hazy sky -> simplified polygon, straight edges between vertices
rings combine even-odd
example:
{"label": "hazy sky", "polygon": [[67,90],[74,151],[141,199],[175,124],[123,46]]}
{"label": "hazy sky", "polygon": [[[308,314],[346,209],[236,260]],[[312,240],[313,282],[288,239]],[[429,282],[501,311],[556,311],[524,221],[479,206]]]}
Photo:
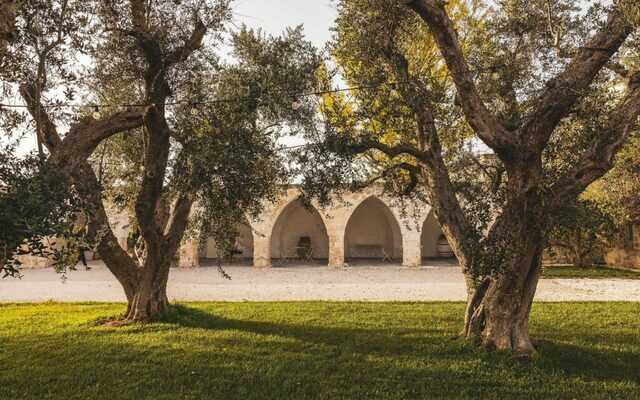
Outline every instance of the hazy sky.
{"label": "hazy sky", "polygon": [[267,33],[279,34],[287,27],[292,27],[303,24],[307,38],[311,40],[316,46],[321,47],[330,39],[331,35],[330,29],[336,17],[335,0],[234,0],[234,23],[238,26],[243,23],[252,27],[262,27]]}
{"label": "hazy sky", "polygon": [[[331,29],[337,14],[335,4],[336,0],[235,0],[233,23],[239,27],[242,23],[252,27],[261,27],[267,34],[280,34],[288,27],[294,27],[302,23],[306,37],[321,49],[331,37]],[[280,140],[281,145],[298,145],[305,141],[300,137],[285,137]]]}

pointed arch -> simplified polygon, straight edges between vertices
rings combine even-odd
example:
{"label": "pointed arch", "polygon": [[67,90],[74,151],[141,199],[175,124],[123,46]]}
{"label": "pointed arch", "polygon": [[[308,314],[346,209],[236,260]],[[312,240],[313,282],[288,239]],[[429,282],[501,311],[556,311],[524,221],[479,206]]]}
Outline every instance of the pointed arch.
{"label": "pointed arch", "polygon": [[326,262],[329,256],[329,239],[325,221],[323,216],[314,206],[306,207],[300,199],[296,197],[281,208],[276,218],[271,231],[270,240],[271,260],[278,260],[296,258],[306,258],[302,255],[308,251],[312,260]]}
{"label": "pointed arch", "polygon": [[[254,256],[254,231],[248,220],[246,218],[242,223],[238,225],[238,235],[234,252],[233,258],[239,262],[244,263],[250,263]],[[215,241],[213,238],[207,238],[199,247],[199,258],[203,260],[205,264],[217,259],[218,253]]]}
{"label": "pointed arch", "polygon": [[448,243],[445,238],[434,211],[432,210],[427,216],[424,221],[421,228],[421,236],[420,243],[422,255],[422,260],[434,259],[445,258],[451,258],[451,254],[447,250]]}
{"label": "pointed arch", "polygon": [[388,205],[377,196],[373,195],[364,199],[351,213],[346,224],[344,239],[345,258],[349,261],[361,259],[382,259],[384,254],[394,260],[402,260],[403,254],[403,243],[401,227],[397,218]]}

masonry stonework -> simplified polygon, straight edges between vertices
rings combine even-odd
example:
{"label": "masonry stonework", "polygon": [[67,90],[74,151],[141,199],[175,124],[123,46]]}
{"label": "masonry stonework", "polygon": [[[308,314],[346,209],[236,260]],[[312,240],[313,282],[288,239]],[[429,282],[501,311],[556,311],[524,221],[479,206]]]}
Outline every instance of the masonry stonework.
{"label": "masonry stonework", "polygon": [[[399,207],[396,201],[383,195],[379,188],[372,188],[362,192],[346,194],[341,200],[336,200],[332,206],[322,208],[315,204],[310,208],[305,208],[299,199],[300,191],[295,187],[289,187],[275,203],[266,205],[262,214],[255,220],[247,221],[238,241],[237,256],[253,260],[254,267],[270,267],[277,260],[299,257],[299,244],[302,237],[311,243],[311,258],[326,262],[329,267],[340,268],[352,260],[362,259],[395,261],[411,267],[422,265],[422,257],[438,257],[436,243],[443,235],[428,205]],[[198,267],[200,259],[212,258],[216,256],[214,244],[210,241],[203,244],[189,239],[182,247],[180,265],[184,267]]]}
{"label": "masonry stonework", "polygon": [[[266,204],[260,216],[254,220],[248,220],[239,227],[239,235],[233,257],[251,261],[253,266],[260,268],[270,267],[292,259],[301,259],[301,240],[309,246],[302,253],[306,255],[307,261],[326,263],[329,267],[340,268],[351,262],[360,260],[393,262],[412,267],[421,266],[423,258],[440,257],[437,243],[444,236],[428,205],[400,207],[395,200],[384,195],[380,188],[371,188],[366,191],[346,194],[330,206],[323,208],[316,204],[306,208],[299,199],[301,190],[292,185],[286,189],[275,203]],[[186,238],[179,252],[179,266],[185,268],[199,267],[202,261],[217,258],[215,243],[211,238],[201,243],[192,238]],[[129,214],[107,206],[110,225],[121,246],[126,249],[131,226]],[[51,266],[49,260],[23,256],[26,267],[38,268]]]}

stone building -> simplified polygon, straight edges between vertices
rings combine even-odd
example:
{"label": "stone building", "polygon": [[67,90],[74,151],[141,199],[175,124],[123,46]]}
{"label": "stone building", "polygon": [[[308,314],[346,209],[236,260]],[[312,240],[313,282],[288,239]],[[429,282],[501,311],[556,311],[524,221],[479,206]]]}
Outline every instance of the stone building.
{"label": "stone building", "polygon": [[622,267],[640,269],[640,223],[630,223],[625,227],[619,246],[613,248],[606,252],[604,259],[608,265]]}
{"label": "stone building", "polygon": [[[383,195],[378,187],[363,192],[349,194],[332,206],[324,209],[318,207],[306,208],[299,199],[300,192],[296,186],[290,186],[278,201],[268,205],[256,221],[247,221],[239,229],[240,233],[236,245],[235,257],[247,260],[257,267],[267,267],[293,259],[325,263],[331,267],[342,267],[345,263],[376,260],[397,263],[407,266],[420,266],[424,258],[451,257],[451,252],[431,210],[427,205],[402,209],[394,200]],[[216,258],[215,243],[210,239],[206,244],[190,240],[182,246],[180,266],[185,267],[196,267],[204,260]]]}
{"label": "stone building", "polygon": [[[261,215],[255,220],[247,220],[239,228],[239,235],[234,253],[234,260],[260,267],[268,267],[289,262],[323,264],[333,267],[342,267],[345,263],[381,261],[415,267],[421,265],[425,258],[452,258],[451,251],[429,206],[400,207],[395,200],[382,195],[380,188],[372,188],[362,192],[348,194],[332,206],[324,209],[317,206],[306,208],[299,199],[300,191],[296,186],[289,186],[283,193],[279,200],[266,206]],[[210,239],[203,243],[187,238],[180,251],[180,267],[197,267],[217,258],[215,243]],[[106,207],[111,227],[121,246],[127,250],[130,230],[130,219],[127,213]],[[51,260],[32,256],[20,256],[25,268],[42,268],[51,266]],[[93,253],[87,252],[87,259],[93,259]]]}
{"label": "stone building", "polygon": [[[268,267],[292,263],[311,262],[338,268],[350,263],[382,261],[412,267],[422,265],[425,260],[437,258],[452,258],[451,250],[429,206],[403,208],[398,205],[396,200],[385,196],[379,188],[371,188],[362,192],[348,194],[331,206],[323,209],[317,206],[306,208],[299,199],[300,191],[296,186],[290,186],[283,193],[279,200],[266,206],[257,220],[247,220],[239,228],[239,235],[234,253],[234,260],[259,267]],[[606,250],[604,257],[608,265],[620,267],[640,268],[640,224],[631,224],[625,236],[624,245]],[[203,243],[187,239],[180,250],[180,267],[190,268],[208,264],[217,257],[215,243],[210,239]],[[130,220],[127,214],[108,208],[111,227],[121,246],[126,249],[130,228]],[[19,256],[25,267],[38,268],[51,266],[50,260],[29,256]],[[90,251],[87,258],[91,259],[93,255]]]}

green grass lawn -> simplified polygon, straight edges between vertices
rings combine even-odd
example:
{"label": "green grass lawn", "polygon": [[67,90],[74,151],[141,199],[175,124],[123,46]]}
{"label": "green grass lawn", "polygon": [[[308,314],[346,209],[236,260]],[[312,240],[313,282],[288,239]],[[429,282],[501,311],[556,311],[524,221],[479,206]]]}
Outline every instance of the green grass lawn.
{"label": "green grass lawn", "polygon": [[538,303],[534,305],[531,326],[532,333],[540,342],[540,352],[530,364],[523,364],[503,354],[488,353],[466,346],[453,338],[460,328],[464,305],[460,303],[345,303],[296,302],[292,303],[198,303],[179,306],[164,323],[116,328],[95,325],[97,321],[124,311],[122,304],[74,304],[0,305],[0,399],[359,399],[559,399],[640,399],[640,303]]}
{"label": "green grass lawn", "polygon": [[542,278],[584,278],[601,279],[612,278],[635,279],[640,279],[640,271],[623,270],[601,266],[575,267],[574,266],[544,266],[543,271]]}

